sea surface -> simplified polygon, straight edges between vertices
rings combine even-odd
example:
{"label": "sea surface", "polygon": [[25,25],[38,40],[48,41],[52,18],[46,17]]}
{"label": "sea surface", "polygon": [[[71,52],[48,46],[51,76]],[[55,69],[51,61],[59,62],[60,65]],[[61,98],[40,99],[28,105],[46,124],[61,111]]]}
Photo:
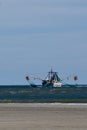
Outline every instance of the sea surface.
{"label": "sea surface", "polygon": [[29,85],[1,85],[0,88],[0,100],[1,104],[3,102],[7,103],[8,102],[16,103],[14,102],[25,103],[57,103],[55,102],[64,103],[87,103],[87,85],[64,85],[63,87],[59,88],[51,88],[53,87],[46,88],[39,86],[37,88],[29,86]]}

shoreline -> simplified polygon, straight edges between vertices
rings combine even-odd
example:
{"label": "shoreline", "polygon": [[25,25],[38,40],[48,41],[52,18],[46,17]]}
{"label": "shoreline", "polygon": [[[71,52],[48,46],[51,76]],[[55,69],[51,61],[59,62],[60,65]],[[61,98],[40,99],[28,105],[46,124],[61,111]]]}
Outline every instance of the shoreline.
{"label": "shoreline", "polygon": [[87,103],[87,99],[50,99],[52,100],[46,99],[36,99],[22,100],[12,100],[6,99],[2,99],[1,101],[0,99],[0,104],[3,103]]}

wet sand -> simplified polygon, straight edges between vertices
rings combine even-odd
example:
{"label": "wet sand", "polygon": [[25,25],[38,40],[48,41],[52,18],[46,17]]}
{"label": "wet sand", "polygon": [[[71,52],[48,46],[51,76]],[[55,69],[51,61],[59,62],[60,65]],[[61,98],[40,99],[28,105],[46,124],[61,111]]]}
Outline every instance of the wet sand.
{"label": "wet sand", "polygon": [[68,104],[70,105],[64,104],[29,104],[23,104],[15,103],[13,104],[0,104],[0,130],[87,130],[87,104],[77,104],[79,105],[73,104]]}

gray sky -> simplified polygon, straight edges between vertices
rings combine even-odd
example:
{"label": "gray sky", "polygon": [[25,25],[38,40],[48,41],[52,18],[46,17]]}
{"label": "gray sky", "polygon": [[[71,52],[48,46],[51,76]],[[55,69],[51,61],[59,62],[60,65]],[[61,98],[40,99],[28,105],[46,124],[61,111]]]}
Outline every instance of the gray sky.
{"label": "gray sky", "polygon": [[[26,74],[30,74],[35,76],[39,76],[43,78],[51,68],[59,73],[60,77],[63,78],[69,75],[74,75],[74,74],[78,75],[79,81],[78,79],[78,83],[87,83],[87,47],[87,0],[1,0],[0,5],[0,84],[28,84],[25,80],[25,76]],[[73,83],[73,82],[72,78],[71,81],[66,81],[64,82],[69,82]]]}

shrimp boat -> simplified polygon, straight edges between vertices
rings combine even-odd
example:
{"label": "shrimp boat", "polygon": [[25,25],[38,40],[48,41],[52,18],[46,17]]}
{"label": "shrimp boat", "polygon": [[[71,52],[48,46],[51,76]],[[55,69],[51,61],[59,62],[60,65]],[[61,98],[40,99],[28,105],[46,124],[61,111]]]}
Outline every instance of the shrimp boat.
{"label": "shrimp boat", "polygon": [[[26,79],[31,87],[39,87],[37,86],[44,87],[57,87],[55,88],[60,87],[61,87],[66,85],[71,87],[73,85],[71,84],[65,84],[61,82],[66,79],[69,80],[69,79],[71,76],[71,75],[65,78],[61,79],[60,78],[58,74],[58,72],[54,72],[52,69],[48,72],[47,76],[43,79],[35,77],[27,76],[26,75]],[[41,84],[39,85],[37,85],[32,82],[31,83],[31,79],[37,80],[36,79],[41,81]],[[73,76],[74,81],[78,80],[78,77],[77,76]]]}
{"label": "shrimp boat", "polygon": [[51,71],[49,71],[45,79],[38,78],[34,77],[26,76],[26,80],[29,82],[30,86],[34,87],[38,87],[38,85],[34,84],[35,83],[30,83],[30,79],[33,78],[35,80],[36,79],[41,80],[41,85],[39,86],[45,87],[61,87],[62,86],[62,82],[60,81],[62,81],[59,77],[57,72],[54,72],[51,68]]}
{"label": "shrimp boat", "polygon": [[54,72],[51,68],[51,71],[49,71],[47,77],[43,80],[42,81],[42,86],[46,86],[47,87],[51,86],[56,87],[61,87],[62,85],[61,79],[59,77],[57,72]]}

